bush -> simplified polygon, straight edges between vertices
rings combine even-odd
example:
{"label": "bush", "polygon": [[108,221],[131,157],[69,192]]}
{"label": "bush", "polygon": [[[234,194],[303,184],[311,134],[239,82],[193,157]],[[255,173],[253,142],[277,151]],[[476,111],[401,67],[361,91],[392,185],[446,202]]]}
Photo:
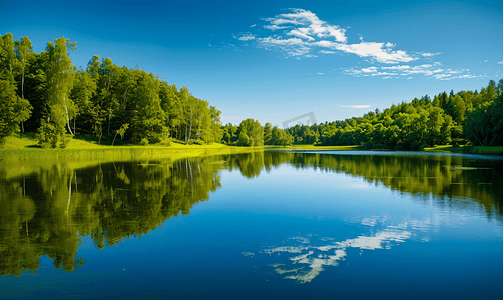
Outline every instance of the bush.
{"label": "bush", "polygon": [[141,146],[147,146],[149,143],[148,139],[145,138],[141,140],[140,143]]}
{"label": "bush", "polygon": [[56,131],[58,131],[56,127],[49,123],[46,123],[42,125],[42,126],[38,131],[38,138],[39,140],[38,144],[42,146],[44,148],[56,148],[58,144],[59,138],[60,140],[60,134]]}
{"label": "bush", "polygon": [[171,138],[167,138],[167,139],[162,140],[160,144],[163,146],[169,147],[172,146],[172,140]]}
{"label": "bush", "polygon": [[148,141],[149,143],[153,144],[160,143],[162,140],[162,136],[159,134],[151,134],[153,135],[149,136]]}
{"label": "bush", "polygon": [[71,135],[65,134],[60,137],[61,141],[59,147],[62,148],[66,148],[67,146],[71,141]]}

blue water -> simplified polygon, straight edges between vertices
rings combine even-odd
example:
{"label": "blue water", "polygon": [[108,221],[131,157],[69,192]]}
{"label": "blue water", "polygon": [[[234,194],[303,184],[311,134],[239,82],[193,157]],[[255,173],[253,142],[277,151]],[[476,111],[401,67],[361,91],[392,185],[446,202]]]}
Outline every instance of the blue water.
{"label": "blue water", "polygon": [[[215,158],[211,175],[218,178],[220,187],[208,192],[208,199],[196,202],[185,216],[181,213],[167,219],[145,234],[129,235],[113,245],[100,250],[89,233],[78,232],[79,245],[75,257],[83,258],[84,264],[70,272],[55,268],[53,259],[42,255],[38,268],[33,271],[24,270],[18,277],[12,274],[0,276],[0,298],[90,299],[101,298],[132,299],[325,299],[338,298],[363,299],[501,299],[500,283],[503,278],[503,232],[499,189],[493,185],[501,184],[501,160],[495,159],[488,162],[471,157],[449,157],[427,163],[424,171],[408,170],[403,177],[388,179],[390,172],[361,171],[360,175],[344,169],[344,165],[356,164],[358,171],[364,166],[348,157],[347,153],[301,154],[266,153],[259,157],[236,157]],[[143,179],[129,176],[130,184],[152,195],[163,189],[163,184],[171,184],[169,175],[160,186],[134,184]],[[402,155],[391,169],[429,159],[420,156],[409,163]],[[260,174],[244,172],[244,160],[260,170]],[[339,166],[324,164],[325,156],[333,156]],[[374,161],[369,170],[385,168],[381,161]],[[267,166],[267,159],[280,159],[284,162]],[[81,221],[74,221],[76,228],[84,228]],[[84,183],[79,183],[79,193],[84,193]],[[449,188],[439,189],[439,181]],[[135,168],[136,163],[123,168]],[[197,160],[195,164],[209,164]]]}

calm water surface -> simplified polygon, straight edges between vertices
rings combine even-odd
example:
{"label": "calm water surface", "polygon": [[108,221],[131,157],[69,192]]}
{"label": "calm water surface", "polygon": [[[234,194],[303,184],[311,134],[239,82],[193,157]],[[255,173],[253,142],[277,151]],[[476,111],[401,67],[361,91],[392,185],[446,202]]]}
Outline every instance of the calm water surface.
{"label": "calm water surface", "polygon": [[59,299],[67,298],[172,299],[296,299],[367,298],[390,299],[501,299],[501,283],[503,279],[503,158],[465,155],[427,155],[423,153],[355,152],[303,152],[268,151],[248,154],[186,159],[177,161],[163,160],[87,164],[67,162],[0,163],[0,299],[32,298]]}

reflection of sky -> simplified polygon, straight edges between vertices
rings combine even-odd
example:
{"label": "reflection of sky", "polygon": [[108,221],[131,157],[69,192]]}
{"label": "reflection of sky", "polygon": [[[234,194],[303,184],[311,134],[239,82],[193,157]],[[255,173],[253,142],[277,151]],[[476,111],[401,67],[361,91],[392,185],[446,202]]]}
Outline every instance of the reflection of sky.
{"label": "reflection of sky", "polygon": [[[298,246],[286,246],[264,249],[262,253],[271,255],[274,254],[285,254],[289,255],[289,264],[274,264],[268,265],[275,268],[275,272],[284,276],[285,279],[293,279],[300,283],[308,283],[315,279],[324,269],[324,267],[334,266],[338,266],[341,261],[345,261],[348,255],[347,248],[355,248],[363,250],[391,249],[393,245],[404,242],[413,235],[407,228],[429,228],[428,222],[424,223],[418,220],[414,220],[410,223],[404,222],[397,225],[388,225],[383,229],[369,236],[361,236],[341,241],[335,241],[330,238],[317,239],[321,241],[321,245],[313,245],[316,241],[311,242],[310,238],[300,237],[291,238],[299,244]],[[375,217],[362,219],[361,224],[374,227],[380,221],[386,222],[386,219],[379,220]]]}

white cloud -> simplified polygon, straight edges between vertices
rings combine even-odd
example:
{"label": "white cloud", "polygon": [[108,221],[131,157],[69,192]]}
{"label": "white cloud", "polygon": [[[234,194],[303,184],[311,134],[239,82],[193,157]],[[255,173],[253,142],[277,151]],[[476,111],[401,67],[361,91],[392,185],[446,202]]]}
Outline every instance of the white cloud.
{"label": "white cloud", "polygon": [[289,32],[288,31],[287,35],[293,35],[302,38],[312,41],[316,40],[315,39],[307,34],[308,33],[303,32],[299,30],[293,30]]}
{"label": "white cloud", "polygon": [[377,68],[375,67],[371,67],[367,68],[362,68],[361,71],[367,73],[373,72],[377,72]]}
{"label": "white cloud", "polygon": [[441,52],[435,53],[431,53],[428,52],[424,53],[418,53],[424,57],[430,57],[435,56],[441,54]]}
{"label": "white cloud", "polygon": [[362,42],[358,44],[336,44],[334,45],[336,49],[349,53],[353,53],[361,57],[371,57],[375,59],[379,62],[385,63],[389,63],[410,62],[416,59],[410,56],[406,52],[401,50],[393,51],[383,48],[384,43],[369,42]]}
{"label": "white cloud", "polygon": [[306,42],[299,38],[295,38],[283,39],[280,37],[268,37],[264,38],[260,38],[256,40],[265,48],[273,47],[278,48],[282,50],[287,52],[291,56],[297,56],[307,54],[310,50]]}
{"label": "white cloud", "polygon": [[503,64],[503,61],[501,61],[496,64]]}
{"label": "white cloud", "polygon": [[299,32],[307,36],[315,35],[320,38],[328,37],[332,37],[339,42],[346,42],[345,30],[336,25],[330,25],[324,21],[320,20],[317,15],[309,11],[302,9],[291,9],[293,13],[282,14],[273,18],[269,18],[265,20],[275,25],[282,25],[286,24],[291,25],[297,25],[298,27],[291,30],[288,34],[299,34]]}
{"label": "white cloud", "polygon": [[387,70],[401,70],[410,69],[411,67],[407,65],[395,65],[397,66],[383,67],[382,68],[382,69]]}
{"label": "white cloud", "polygon": [[397,73],[380,72],[379,72],[377,73],[375,73],[370,76],[376,76],[391,75],[397,75]]}
{"label": "white cloud", "polygon": [[274,31],[277,30],[287,28],[287,27],[280,26],[274,25],[267,25],[263,26],[264,28],[269,29]]}
{"label": "white cloud", "polygon": [[255,38],[256,37],[251,34],[245,34],[238,38],[238,40],[243,41],[254,40]]}
{"label": "white cloud", "polygon": [[[443,65],[439,62],[431,62],[431,57],[441,54],[441,52],[419,52],[397,49],[397,44],[390,41],[374,42],[364,41],[362,34],[356,33],[355,38],[359,38],[359,43],[349,43],[346,35],[349,25],[342,29],[339,25],[331,24],[322,20],[313,12],[298,8],[290,8],[288,13],[279,14],[273,17],[262,19],[266,24],[261,26],[274,32],[270,32],[258,29],[258,24],[251,25],[250,29],[256,27],[257,32],[241,34],[234,38],[245,42],[252,40],[257,41],[256,45],[267,50],[274,50],[285,53],[287,58],[292,56],[296,59],[318,57],[310,51],[325,54],[334,54],[338,52],[356,55],[375,65],[371,67],[358,67],[343,70],[346,74],[359,77],[381,76],[381,78],[401,78],[410,78],[414,75],[421,74],[437,80],[444,80],[448,78],[456,78],[463,75],[470,75],[468,69],[458,70],[445,69],[438,67]],[[428,60],[430,64],[414,64],[415,61]],[[388,66],[380,66],[380,64],[388,64]],[[503,64],[502,60],[497,64]],[[264,31],[269,33],[264,35]],[[460,76],[448,75],[455,74]]]}
{"label": "white cloud", "polygon": [[267,38],[262,38],[258,39],[259,42],[265,44],[287,45],[305,45],[306,43],[300,39],[299,38],[295,38],[283,39],[280,37],[276,38],[270,37],[265,37]]}
{"label": "white cloud", "polygon": [[347,30],[335,25],[331,25],[321,19],[311,11],[295,8],[290,13],[282,14],[271,18],[263,19],[271,24],[262,27],[275,31],[278,30],[284,30],[280,34],[261,38],[262,45],[271,44],[278,45],[278,41],[285,41],[291,39],[286,39],[281,35],[293,36],[304,42],[301,51],[292,51],[291,47],[279,48],[279,50],[286,51],[290,56],[293,53],[297,56],[308,53],[314,46],[327,48],[322,50],[334,52],[334,50],[355,54],[361,57],[372,59],[382,63],[392,63],[409,62],[416,59],[403,50],[392,50],[396,45],[390,42],[364,42],[362,36],[360,35],[361,42],[356,44],[347,44],[348,39],[345,34]]}
{"label": "white cloud", "polygon": [[316,73],[319,75],[325,75],[325,73]]}
{"label": "white cloud", "polygon": [[[383,79],[393,78],[390,76],[408,76],[407,79],[411,79],[410,75],[420,75],[429,76],[437,80],[446,80],[466,78],[476,78],[481,77],[469,74],[465,74],[470,71],[467,69],[455,70],[438,68],[438,63],[432,64],[425,64],[413,66],[407,65],[399,65],[384,67],[377,67],[373,66],[359,69],[351,68],[342,70],[347,74],[358,77],[377,76],[384,76]],[[392,71],[399,71],[399,74],[395,72]],[[401,77],[393,77],[397,79]],[[460,76],[454,76],[452,75],[459,75]]]}
{"label": "white cloud", "polygon": [[340,107],[349,108],[368,108],[371,106],[369,105],[339,105]]}

